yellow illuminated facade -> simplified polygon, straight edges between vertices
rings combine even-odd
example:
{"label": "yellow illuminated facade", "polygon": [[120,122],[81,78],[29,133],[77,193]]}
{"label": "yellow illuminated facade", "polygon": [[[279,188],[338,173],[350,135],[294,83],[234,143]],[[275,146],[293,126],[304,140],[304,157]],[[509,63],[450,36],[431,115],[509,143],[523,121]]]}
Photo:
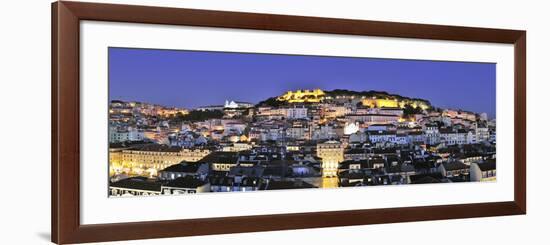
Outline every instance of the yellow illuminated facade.
{"label": "yellow illuminated facade", "polygon": [[178,108],[170,109],[165,109],[167,108],[158,111],[158,115],[165,117],[172,117],[177,115],[178,114],[186,115],[189,114],[189,111],[185,109],[176,109]]}
{"label": "yellow illuminated facade", "polygon": [[241,143],[237,142],[230,145],[224,146],[223,149],[224,152],[237,152],[249,150],[252,148],[252,145],[251,145],[247,143]]}
{"label": "yellow illuminated facade", "polygon": [[124,166],[122,164],[122,151],[120,150],[111,150],[110,148],[109,153],[109,172],[110,176],[119,173],[123,170]]}
{"label": "yellow illuminated facade", "polygon": [[[414,100],[406,99],[402,100],[391,98],[366,98],[361,101],[364,106],[375,108],[404,108],[407,104],[415,108],[419,107],[424,110],[431,108],[426,102],[418,100]],[[314,103],[323,102],[325,98],[329,99],[332,97],[326,97],[325,92],[320,89],[313,90],[304,90],[288,91],[284,94],[276,99],[279,101],[284,101],[290,103]],[[355,96],[350,96],[348,97],[344,96],[343,98],[355,99]],[[336,97],[338,100],[339,96]]]}
{"label": "yellow illuminated facade", "polygon": [[162,151],[151,151],[128,149],[122,150],[110,150],[109,154],[110,166],[110,174],[112,175],[116,173],[124,172],[131,175],[140,174],[147,171],[155,173],[165,168],[183,161],[195,162],[200,160],[210,153],[212,151],[205,149],[183,149],[180,151],[172,151],[168,152]]}
{"label": "yellow illuminated facade", "polygon": [[394,108],[399,106],[399,102],[395,99],[364,99],[362,102],[363,106],[366,106],[374,108],[378,108],[387,107]]}
{"label": "yellow illuminated facade", "polygon": [[322,159],[322,165],[321,163],[322,173],[323,177],[337,177],[338,167],[340,162],[344,161],[344,145],[337,141],[328,141],[326,142],[317,144],[317,156]]}
{"label": "yellow illuminated facade", "polygon": [[[426,110],[430,108],[430,105],[429,107],[426,103],[422,102],[419,102],[415,101],[410,104],[413,108],[415,108],[419,107],[423,110]],[[404,106],[405,105],[401,106],[404,107]]]}
{"label": "yellow illuminated facade", "polygon": [[330,177],[323,177],[322,179],[321,188],[335,188],[339,187],[338,184],[338,178]]}
{"label": "yellow illuminated facade", "polygon": [[314,89],[316,90],[305,90],[289,91],[287,92],[283,95],[277,98],[277,100],[281,101],[285,101],[291,103],[302,103],[306,102],[315,103],[321,102],[324,98],[325,94],[322,90],[318,89]]}
{"label": "yellow illuminated facade", "polygon": [[362,101],[363,106],[366,106],[374,108],[403,108],[407,105],[409,105],[414,108],[420,107],[423,110],[429,109],[430,107],[428,104],[422,101],[408,100],[403,100],[384,98],[370,98],[362,100]]}

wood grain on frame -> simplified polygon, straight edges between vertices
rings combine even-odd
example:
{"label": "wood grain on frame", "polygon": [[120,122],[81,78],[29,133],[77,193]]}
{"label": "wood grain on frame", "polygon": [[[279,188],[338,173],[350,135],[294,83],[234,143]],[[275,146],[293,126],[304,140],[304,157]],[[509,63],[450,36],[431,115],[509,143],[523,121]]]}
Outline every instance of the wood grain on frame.
{"label": "wood grain on frame", "polygon": [[[63,1],[52,4],[52,173],[52,241],[60,244],[199,235],[326,227],[463,218],[526,214],[526,148],[525,144],[526,110],[526,31],[433,25],[325,18],[215,11],[74,2]],[[80,128],[79,55],[79,25],[81,20],[88,20],[213,27],[354,35],[500,43],[514,44],[515,56],[515,114],[514,201],[487,203],[359,210],[233,217],[90,225],[80,225],[79,185],[80,181],[80,143],[79,132]]]}

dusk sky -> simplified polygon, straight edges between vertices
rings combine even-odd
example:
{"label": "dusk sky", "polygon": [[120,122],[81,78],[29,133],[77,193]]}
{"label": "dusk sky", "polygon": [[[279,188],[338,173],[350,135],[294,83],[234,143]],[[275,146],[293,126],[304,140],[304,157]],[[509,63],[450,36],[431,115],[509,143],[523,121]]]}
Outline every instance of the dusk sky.
{"label": "dusk sky", "polygon": [[322,90],[345,89],[359,91],[378,90],[410,97],[427,99],[435,106],[445,108],[456,108],[476,112],[485,112],[494,119],[496,108],[496,65],[491,63],[477,63],[407,60],[310,56],[212,52],[114,48],[109,48],[109,99],[144,102],[192,109],[201,106],[222,104],[227,100],[245,101],[255,103],[271,97],[278,96],[289,90],[322,88]]}

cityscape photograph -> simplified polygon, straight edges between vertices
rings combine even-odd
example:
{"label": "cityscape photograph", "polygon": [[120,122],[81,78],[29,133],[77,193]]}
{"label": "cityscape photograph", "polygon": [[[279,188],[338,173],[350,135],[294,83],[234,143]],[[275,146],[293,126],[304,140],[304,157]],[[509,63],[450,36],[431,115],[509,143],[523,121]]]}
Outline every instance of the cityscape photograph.
{"label": "cityscape photograph", "polygon": [[496,181],[496,64],[489,63],[345,57],[125,48],[110,47],[109,52],[108,165],[109,197],[118,197],[195,194],[214,192],[240,192],[324,188],[370,188],[374,186],[476,182]]}

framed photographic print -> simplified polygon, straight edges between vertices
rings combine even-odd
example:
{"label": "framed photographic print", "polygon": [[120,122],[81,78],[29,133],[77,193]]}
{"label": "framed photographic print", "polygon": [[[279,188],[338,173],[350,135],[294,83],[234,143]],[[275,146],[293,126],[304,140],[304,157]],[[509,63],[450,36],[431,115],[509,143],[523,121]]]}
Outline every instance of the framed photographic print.
{"label": "framed photographic print", "polygon": [[525,135],[526,31],[247,13],[61,1],[52,4],[52,241],[59,244],[293,229],[524,214],[526,210]]}

